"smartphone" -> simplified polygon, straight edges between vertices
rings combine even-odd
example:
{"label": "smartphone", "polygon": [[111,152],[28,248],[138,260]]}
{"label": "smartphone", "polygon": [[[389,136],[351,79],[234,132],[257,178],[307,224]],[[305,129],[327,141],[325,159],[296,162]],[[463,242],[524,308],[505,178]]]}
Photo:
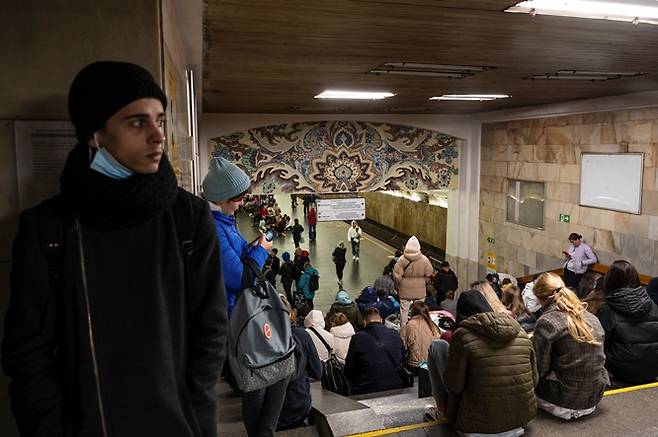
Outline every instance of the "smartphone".
{"label": "smartphone", "polygon": [[278,235],[278,234],[275,230],[271,229],[270,229],[266,232],[265,237],[266,241],[270,242],[274,240]]}

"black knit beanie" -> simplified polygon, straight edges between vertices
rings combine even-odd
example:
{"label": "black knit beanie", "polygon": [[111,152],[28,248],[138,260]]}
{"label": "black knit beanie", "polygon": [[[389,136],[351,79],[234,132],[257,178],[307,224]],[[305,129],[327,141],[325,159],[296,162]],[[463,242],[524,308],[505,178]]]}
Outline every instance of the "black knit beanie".
{"label": "black knit beanie", "polygon": [[100,129],[109,118],[126,105],[141,98],[155,98],[161,101],[164,109],[168,104],[166,96],[151,74],[145,69],[135,64],[126,62],[106,61],[100,61],[91,64],[82,69],[74,79],[69,92],[69,112],[71,120],[76,129],[76,136],[80,142],[86,143],[96,131]]}

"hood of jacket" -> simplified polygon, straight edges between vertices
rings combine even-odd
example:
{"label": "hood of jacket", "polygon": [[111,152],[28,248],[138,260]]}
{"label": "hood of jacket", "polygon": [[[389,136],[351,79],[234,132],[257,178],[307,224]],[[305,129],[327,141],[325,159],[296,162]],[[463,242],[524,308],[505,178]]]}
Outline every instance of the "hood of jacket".
{"label": "hood of jacket", "polygon": [[643,315],[649,312],[653,306],[653,302],[646,291],[644,285],[636,288],[620,288],[606,295],[605,300],[609,307],[620,313],[630,315]]}
{"label": "hood of jacket", "polygon": [[516,338],[521,329],[520,325],[505,313],[488,312],[476,314],[461,322],[460,327],[464,327],[496,342],[508,342]]}
{"label": "hood of jacket", "polygon": [[322,312],[318,310],[311,310],[308,314],[304,320],[304,326],[307,328],[313,327],[317,329],[325,329],[325,321]]}
{"label": "hood of jacket", "polygon": [[415,236],[411,236],[407,242],[404,249],[404,257],[413,262],[421,257],[422,253],[421,252],[421,248],[419,240]]}
{"label": "hood of jacket", "polygon": [[355,335],[355,330],[351,323],[349,322],[339,326],[332,327],[330,331],[335,337],[342,338],[349,338]]}

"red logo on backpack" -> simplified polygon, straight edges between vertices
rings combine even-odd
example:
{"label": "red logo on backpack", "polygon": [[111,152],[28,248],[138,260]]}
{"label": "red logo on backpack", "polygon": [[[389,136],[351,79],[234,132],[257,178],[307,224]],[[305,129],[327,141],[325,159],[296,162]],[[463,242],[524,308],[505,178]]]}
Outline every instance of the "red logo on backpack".
{"label": "red logo on backpack", "polygon": [[268,339],[268,340],[272,338],[272,330],[268,322],[263,325],[263,333],[266,339]]}

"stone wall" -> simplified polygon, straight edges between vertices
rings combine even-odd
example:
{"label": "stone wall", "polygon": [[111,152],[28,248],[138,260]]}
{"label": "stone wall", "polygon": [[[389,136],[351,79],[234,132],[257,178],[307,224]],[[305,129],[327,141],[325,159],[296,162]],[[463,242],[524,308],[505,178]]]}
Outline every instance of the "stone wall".
{"label": "stone wall", "polygon": [[366,200],[366,217],[406,235],[414,235],[421,241],[436,247],[445,251],[446,247],[447,209],[439,206],[395,196],[389,194],[376,192],[362,193]]}
{"label": "stone wall", "polygon": [[[496,254],[496,271],[520,275],[561,267],[562,263],[561,251],[568,245],[567,237],[572,231],[583,235],[585,241],[593,247],[601,263],[608,264],[617,259],[629,259],[643,274],[658,275],[658,187],[656,171],[658,164],[658,108],[609,112],[484,124],[482,131],[479,244],[480,270],[484,271],[488,252]],[[580,152],[644,152],[642,215],[636,215],[579,206]],[[506,206],[507,178],[545,182],[544,229],[538,230],[506,222]],[[559,222],[559,214],[570,214],[571,223]],[[487,237],[492,237],[496,242],[490,243]]]}

